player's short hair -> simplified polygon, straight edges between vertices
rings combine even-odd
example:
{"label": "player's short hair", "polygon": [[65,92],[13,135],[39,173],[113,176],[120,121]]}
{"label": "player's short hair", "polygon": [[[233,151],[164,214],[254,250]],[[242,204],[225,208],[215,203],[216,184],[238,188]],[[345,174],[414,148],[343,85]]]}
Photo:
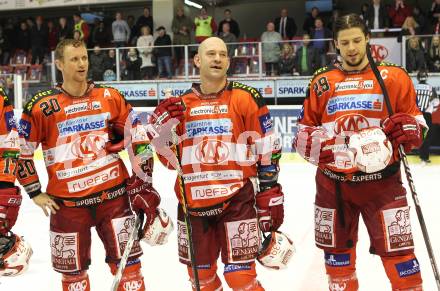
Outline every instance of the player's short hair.
{"label": "player's short hair", "polygon": [[64,52],[66,47],[70,46],[77,47],[82,47],[80,46],[86,47],[85,43],[81,40],[69,39],[62,39],[57,45],[55,51],[55,60],[62,60],[64,56]]}
{"label": "player's short hair", "polygon": [[360,16],[360,15],[353,13],[345,15],[344,15],[337,18],[335,24],[333,35],[334,39],[337,39],[338,35],[338,33],[342,30],[344,30],[352,28],[360,28],[364,34],[365,36],[369,35],[369,31],[367,26],[363,20]]}

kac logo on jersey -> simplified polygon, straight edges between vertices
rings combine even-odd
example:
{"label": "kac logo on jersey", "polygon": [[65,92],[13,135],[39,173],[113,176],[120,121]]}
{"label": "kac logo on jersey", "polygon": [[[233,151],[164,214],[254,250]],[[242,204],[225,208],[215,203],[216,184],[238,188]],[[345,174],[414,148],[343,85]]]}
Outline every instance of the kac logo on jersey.
{"label": "kac logo on jersey", "polygon": [[104,114],[99,114],[79,117],[73,119],[69,119],[65,121],[57,123],[60,138],[61,137],[65,137],[77,133],[95,130],[100,130],[106,128],[106,121],[110,113],[106,113]]}
{"label": "kac logo on jersey", "polygon": [[189,138],[201,136],[231,135],[232,131],[232,123],[230,119],[224,118],[226,119],[208,119],[189,122],[185,124],[187,134]]}
{"label": "kac logo on jersey", "polygon": [[370,111],[382,111],[383,105],[383,95],[379,94],[360,94],[358,95],[349,95],[337,96],[329,100],[327,104],[327,114],[330,115],[334,114],[338,112],[363,110]]}
{"label": "kac logo on jersey", "polygon": [[265,133],[271,130],[272,128],[273,123],[269,113],[266,114],[259,117],[260,126],[263,133]]}

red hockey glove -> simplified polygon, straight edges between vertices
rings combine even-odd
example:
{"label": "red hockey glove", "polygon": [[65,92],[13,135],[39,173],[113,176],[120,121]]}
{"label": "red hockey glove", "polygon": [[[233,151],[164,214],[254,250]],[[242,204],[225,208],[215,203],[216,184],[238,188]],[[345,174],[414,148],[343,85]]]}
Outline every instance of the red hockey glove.
{"label": "red hockey glove", "polygon": [[396,113],[386,119],[383,123],[383,130],[390,140],[394,147],[398,147],[401,143],[404,147],[405,152],[411,151],[411,149],[419,147],[423,141],[422,135],[421,128],[416,119],[412,116],[408,114],[404,113]]}
{"label": "red hockey glove", "polygon": [[125,148],[124,139],[124,124],[121,124],[115,123],[110,125],[109,132],[110,139],[111,140],[106,143],[106,149],[107,149],[109,153],[117,153]]}
{"label": "red hockey glove", "polygon": [[13,188],[0,189],[0,234],[6,234],[14,225],[16,221],[21,203],[22,199],[18,186]]}
{"label": "red hockey glove", "polygon": [[184,119],[185,106],[184,108],[181,97],[169,97],[169,98],[162,100],[159,104],[155,109],[153,113],[150,117],[149,123],[153,125],[162,125],[168,122],[170,119],[175,118],[180,122]]}
{"label": "red hockey glove", "polygon": [[269,189],[259,193],[256,196],[256,204],[258,216],[260,230],[264,232],[268,232],[277,230],[283,222],[284,216],[284,195],[281,188],[281,185],[277,184]]}
{"label": "red hockey glove", "polygon": [[144,182],[144,181],[135,175],[133,175],[127,182],[126,190],[127,192],[132,210],[137,213],[141,210],[146,216],[146,221],[147,225],[151,225],[153,222],[157,214],[156,210],[160,203],[160,197],[157,191],[152,187],[151,183]]}
{"label": "red hockey glove", "polygon": [[298,132],[296,137],[292,145],[301,156],[305,159],[311,163],[316,165],[321,164],[326,164],[334,162],[335,158],[333,153],[331,149],[324,149],[327,145],[331,144],[333,139],[328,135],[324,129],[317,127],[305,127]]}

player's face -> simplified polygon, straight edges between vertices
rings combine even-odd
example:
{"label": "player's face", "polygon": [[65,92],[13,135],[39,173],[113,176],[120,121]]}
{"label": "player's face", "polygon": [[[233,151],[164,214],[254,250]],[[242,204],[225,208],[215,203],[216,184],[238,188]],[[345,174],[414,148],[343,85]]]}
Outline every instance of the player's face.
{"label": "player's face", "polygon": [[88,64],[89,66],[88,60],[87,49],[83,46],[77,47],[71,46],[67,46],[64,50],[64,55],[63,60],[57,61],[58,67],[62,71],[64,83],[65,82],[73,81],[78,82],[87,82]]}
{"label": "player's face", "polygon": [[360,28],[354,27],[356,28],[352,28],[339,31],[337,38],[335,42],[336,47],[340,50],[340,54],[343,60],[344,69],[349,70],[358,70],[362,68],[367,65],[368,61],[366,54],[366,47],[369,37],[364,35],[364,34]]}
{"label": "player's face", "polygon": [[225,43],[221,40],[217,38],[211,38],[204,41],[201,45],[202,46],[199,52],[195,58],[195,62],[196,66],[200,69],[200,76],[203,78],[207,78],[211,80],[222,80],[226,77],[226,73],[229,67],[229,60],[227,50]]}

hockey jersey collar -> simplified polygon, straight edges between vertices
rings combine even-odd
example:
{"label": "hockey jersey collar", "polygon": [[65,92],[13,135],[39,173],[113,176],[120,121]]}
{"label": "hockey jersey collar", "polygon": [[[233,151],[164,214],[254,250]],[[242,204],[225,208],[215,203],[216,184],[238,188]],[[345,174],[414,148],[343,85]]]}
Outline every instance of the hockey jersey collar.
{"label": "hockey jersey collar", "polygon": [[370,64],[369,63],[363,68],[359,70],[348,71],[346,70],[342,67],[342,63],[338,62],[334,62],[333,65],[333,67],[339,70],[343,73],[348,75],[352,75],[361,74],[369,70],[371,70]]}
{"label": "hockey jersey collar", "polygon": [[59,83],[54,87],[69,97],[74,98],[83,98],[88,96],[91,91],[95,88],[95,85],[93,81],[88,81],[87,85],[89,86],[87,88],[83,95],[79,96],[77,96],[73,95],[68,92],[62,87],[62,83]]}
{"label": "hockey jersey collar", "polygon": [[232,88],[232,83],[227,80],[225,85],[221,90],[216,93],[210,94],[203,94],[200,87],[200,83],[193,83],[191,89],[194,94],[201,99],[207,100],[210,99],[215,99],[219,97],[223,94],[225,90],[231,90]]}

